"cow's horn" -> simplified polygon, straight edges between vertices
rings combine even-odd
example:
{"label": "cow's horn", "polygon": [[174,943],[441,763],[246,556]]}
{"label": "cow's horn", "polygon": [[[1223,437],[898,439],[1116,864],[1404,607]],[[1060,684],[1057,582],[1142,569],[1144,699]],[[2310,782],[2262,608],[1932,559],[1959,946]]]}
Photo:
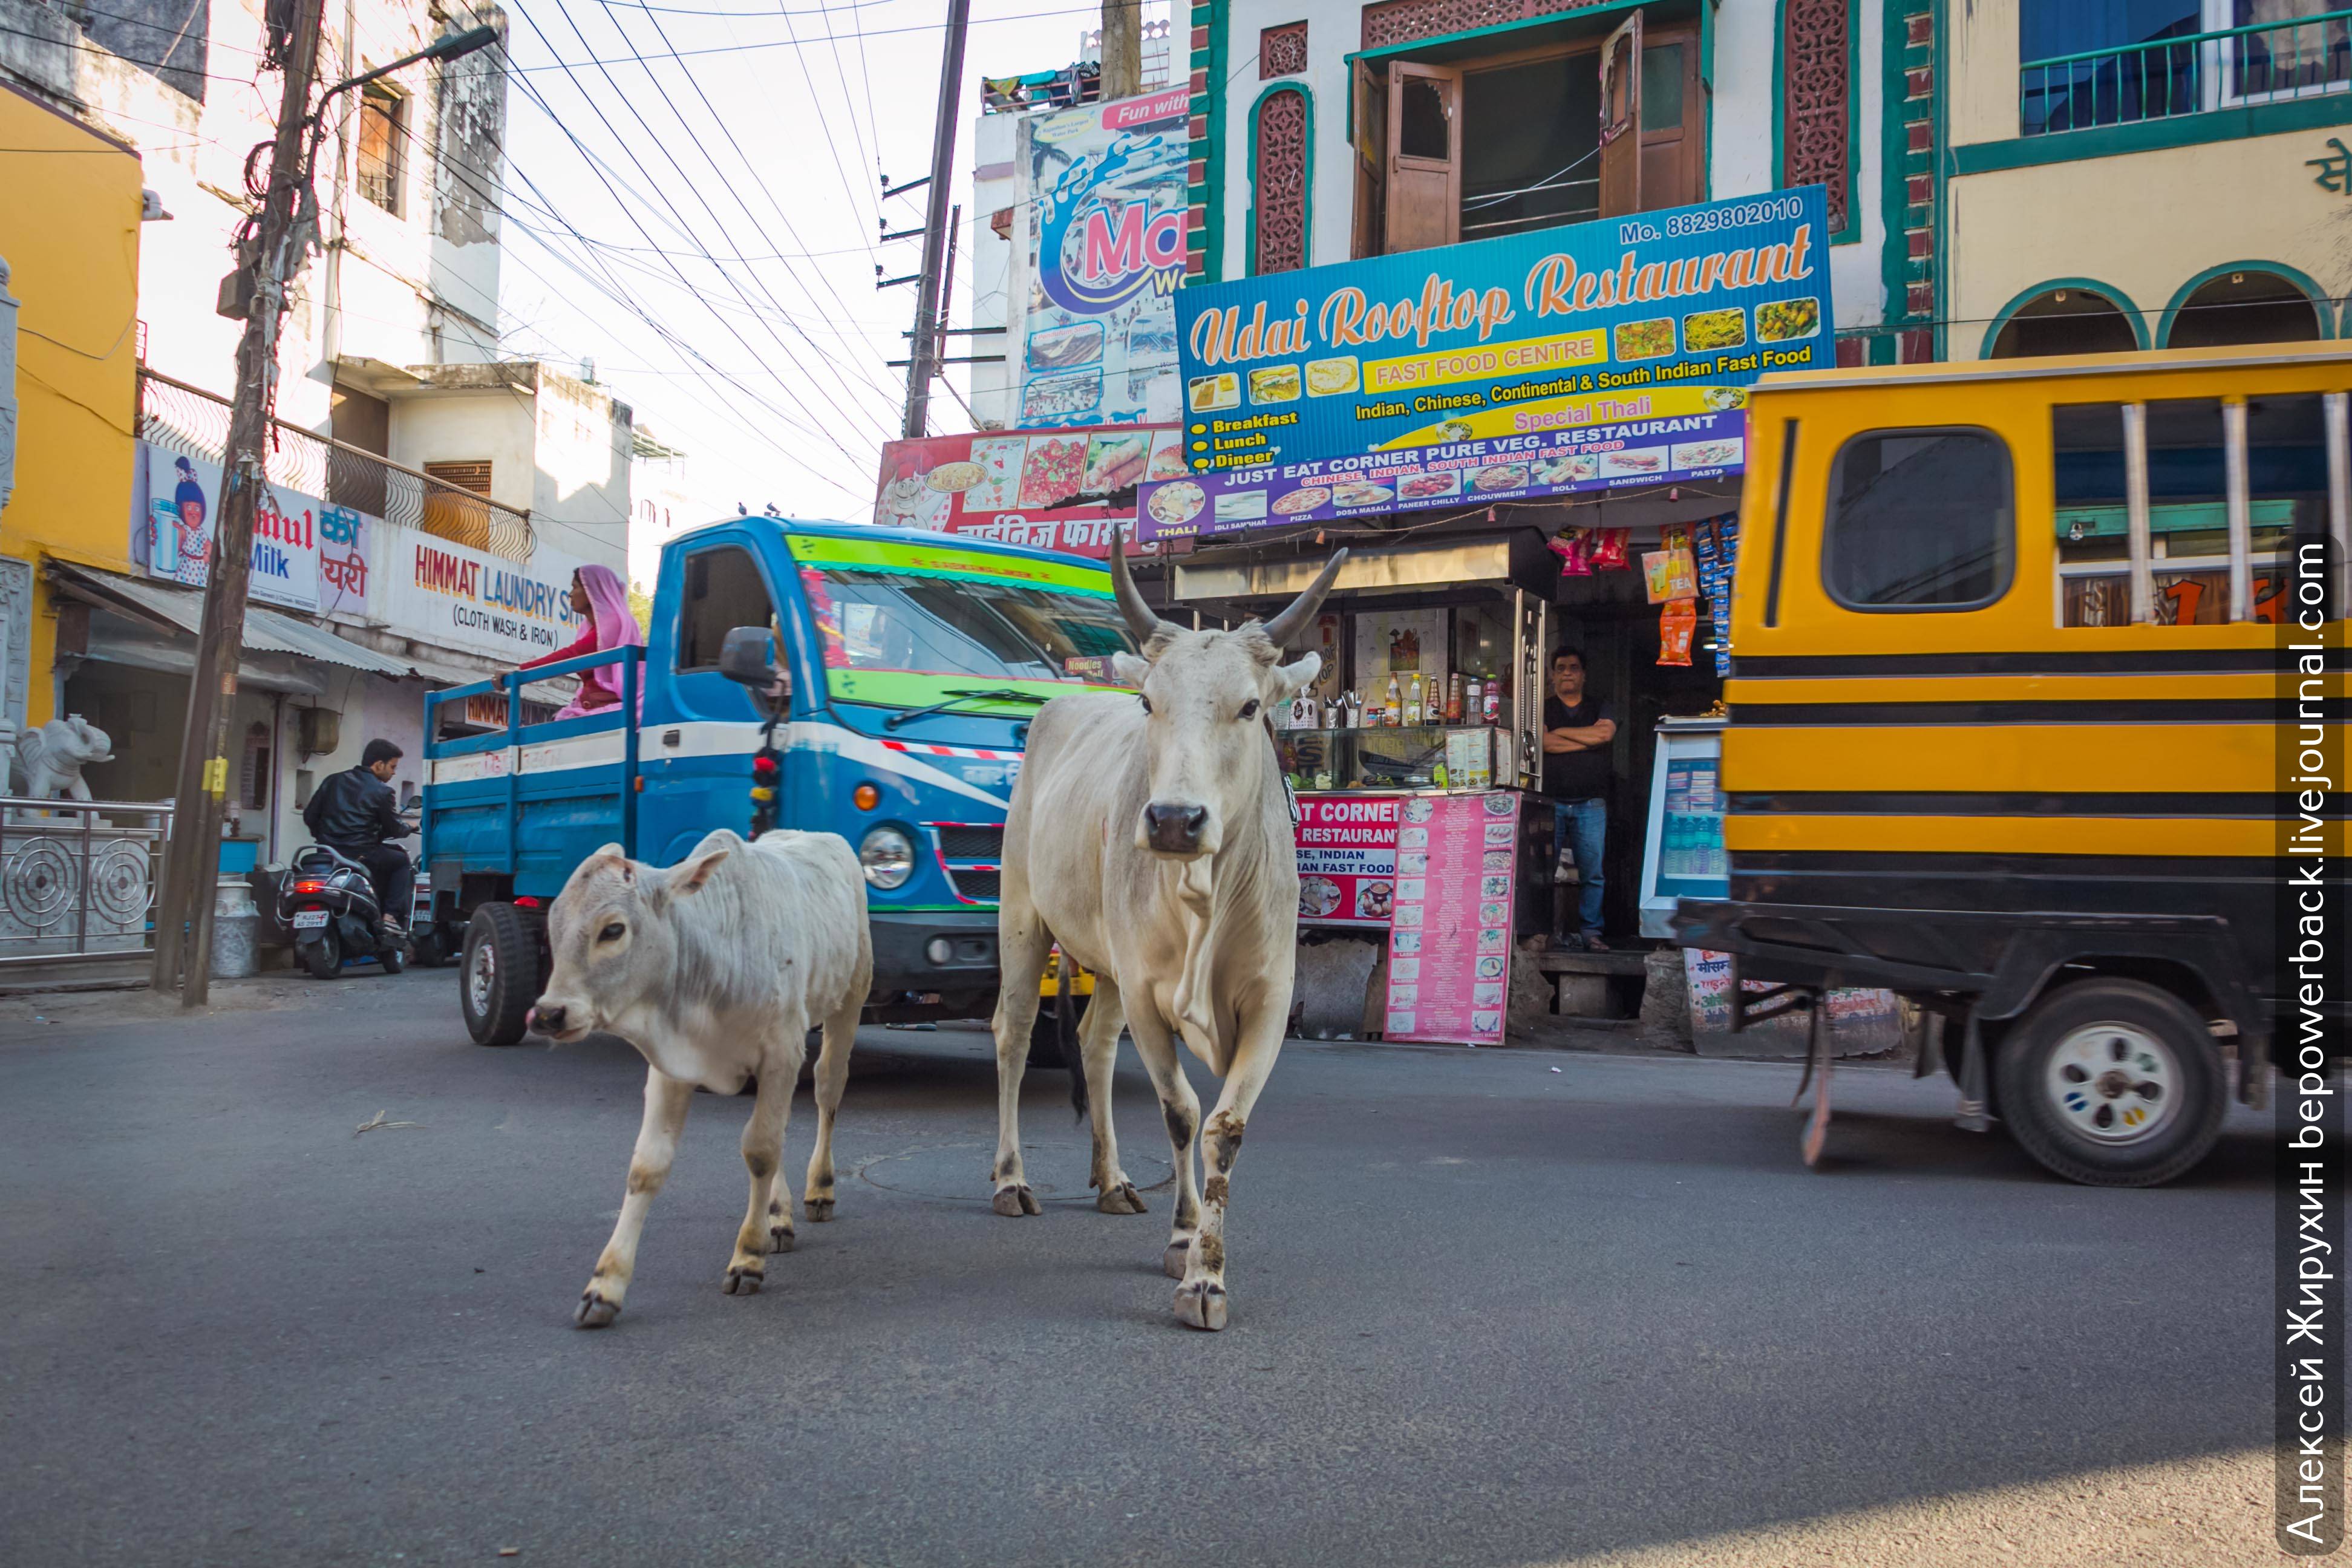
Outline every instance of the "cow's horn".
{"label": "cow's horn", "polygon": [[1265,633],[1277,647],[1286,646],[1302,630],[1319,607],[1349,552],[1344,546],[1335,553],[1309,586],[1292,604],[1265,625]]}
{"label": "cow's horn", "polygon": [[1158,616],[1135,586],[1126,561],[1122,533],[1115,528],[1110,540],[1110,569],[1118,607],[1139,644],[1147,643],[1160,632],[1177,629]]}

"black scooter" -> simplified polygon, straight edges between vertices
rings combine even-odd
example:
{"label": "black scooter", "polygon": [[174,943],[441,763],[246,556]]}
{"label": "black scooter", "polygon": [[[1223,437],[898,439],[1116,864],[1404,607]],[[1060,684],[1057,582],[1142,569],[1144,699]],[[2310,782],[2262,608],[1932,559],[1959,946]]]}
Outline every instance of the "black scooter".
{"label": "black scooter", "polygon": [[314,978],[337,979],[347,960],[376,959],[385,974],[402,973],[407,956],[404,942],[383,931],[382,913],[368,869],[358,861],[326,846],[314,845],[297,852],[278,899],[279,920],[292,931],[298,959]]}

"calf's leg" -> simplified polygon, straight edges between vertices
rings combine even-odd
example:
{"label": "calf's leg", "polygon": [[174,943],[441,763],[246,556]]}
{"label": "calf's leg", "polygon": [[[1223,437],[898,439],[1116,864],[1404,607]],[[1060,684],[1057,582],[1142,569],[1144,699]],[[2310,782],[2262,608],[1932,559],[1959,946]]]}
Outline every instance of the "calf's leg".
{"label": "calf's leg", "polygon": [[1018,1100],[1033,1028],[1039,1007],[1039,989],[1052,940],[1008,865],[1000,913],[1000,992],[992,1023],[999,1077],[999,1144],[991,1176],[995,1187],[992,1206],[996,1214],[1014,1217],[1042,1214],[1042,1208],[1025,1183],[1018,1133]]}
{"label": "calf's leg", "polygon": [[1192,1145],[1200,1122],[1200,1102],[1182,1069],[1172,1035],[1147,1001],[1129,1016],[1126,1023],[1158,1094],[1170,1139],[1178,1185],[1171,1236],[1163,1254],[1163,1269],[1171,1278],[1184,1279],[1199,1226],[1200,1194],[1195,1177]]}
{"label": "calf's leg", "polygon": [[1175,1313],[1186,1325],[1207,1331],[1222,1330],[1226,1321],[1224,1223],[1229,1195],[1229,1180],[1242,1142],[1244,1127],[1280,1050],[1287,1012],[1286,994],[1278,1007],[1265,1007],[1243,1020],[1241,1042],[1231,1064],[1216,1107],[1202,1128],[1202,1156],[1205,1174],[1199,1234],[1173,1305]]}
{"label": "calf's leg", "polygon": [[836,1201],[832,1141],[835,1123],[846,1079],[848,1062],[867,986],[863,982],[854,988],[850,1001],[824,1025],[820,1054],[814,1068],[814,1094],[818,1118],[816,1142],[806,1173],[803,1204],[806,1217],[814,1224],[832,1219]]}
{"label": "calf's leg", "polygon": [[729,1294],[756,1294],[764,1281],[764,1258],[769,1253],[789,1251],[794,1244],[789,1190],[778,1178],[790,1106],[805,1048],[805,1026],[800,1019],[788,1019],[761,1062],[754,1106],[741,1138],[741,1151],[750,1178],[750,1204],[721,1288]]}
{"label": "calf's leg", "polygon": [[1124,1026],[1123,1004],[1117,987],[1107,976],[1097,973],[1094,991],[1082,1023],[1079,1040],[1082,1070],[1086,1074],[1093,1142],[1092,1185],[1098,1191],[1097,1209],[1109,1214],[1141,1214],[1149,1208],[1120,1166],[1112,1113],[1111,1096],[1118,1040]]}
{"label": "calf's leg", "polygon": [[615,1228],[598,1261],[574,1317],[577,1327],[600,1328],[610,1324],[620,1312],[634,1269],[635,1256],[649,1205],[667,1179],[693,1092],[693,1085],[669,1078],[650,1066],[646,1088],[644,1117],[629,1168],[625,1195]]}

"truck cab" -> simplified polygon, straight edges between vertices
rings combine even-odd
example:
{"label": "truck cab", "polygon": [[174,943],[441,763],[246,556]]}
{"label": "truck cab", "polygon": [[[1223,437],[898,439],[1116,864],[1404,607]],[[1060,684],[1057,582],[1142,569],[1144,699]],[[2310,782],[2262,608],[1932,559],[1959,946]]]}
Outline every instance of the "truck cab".
{"label": "truck cab", "polygon": [[[680,536],[664,548],[646,647],[614,649],[532,671],[533,680],[614,662],[624,666],[625,700],[607,710],[550,723],[522,724],[518,676],[428,697],[424,863],[435,942],[463,957],[461,996],[469,1030],[484,1045],[518,1040],[544,976],[544,912],[579,862],[608,842],[653,865],[673,865],[715,827],[749,830],[766,716],[752,690],[720,667],[730,631],[767,627],[788,689],[774,723],[776,826],[842,835],[864,867],[877,966],[870,1019],[985,1016],[997,984],[996,908],[1003,823],[1032,716],[1051,697],[1109,682],[1111,656],[1133,648],[1104,568],[1085,559],[926,531],[741,517]],[[453,702],[503,689],[508,726],[495,733],[442,739],[436,718]]]}

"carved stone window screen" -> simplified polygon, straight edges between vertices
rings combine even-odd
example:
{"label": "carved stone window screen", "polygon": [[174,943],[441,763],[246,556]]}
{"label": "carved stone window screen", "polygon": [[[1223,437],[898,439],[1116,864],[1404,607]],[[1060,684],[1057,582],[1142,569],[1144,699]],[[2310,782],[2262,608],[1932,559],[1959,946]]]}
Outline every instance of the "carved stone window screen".
{"label": "carved stone window screen", "polygon": [[1307,40],[1307,22],[1300,21],[1262,30],[1259,55],[1260,79],[1265,80],[1304,72],[1308,65]]}
{"label": "carved stone window screen", "polygon": [[1601,0],[1384,0],[1363,8],[1361,48],[1377,49],[1441,36],[1526,21],[1589,8]]}
{"label": "carved stone window screen", "polygon": [[1849,227],[1850,103],[1852,40],[1849,0],[1784,0],[1782,21],[1784,99],[1780,184],[1790,187],[1819,183],[1826,186],[1829,227],[1833,235]]}
{"label": "carved stone window screen", "polygon": [[1273,91],[1260,101],[1256,113],[1256,144],[1254,273],[1262,274],[1303,268],[1307,263],[1307,100],[1304,92],[1294,89]]}

